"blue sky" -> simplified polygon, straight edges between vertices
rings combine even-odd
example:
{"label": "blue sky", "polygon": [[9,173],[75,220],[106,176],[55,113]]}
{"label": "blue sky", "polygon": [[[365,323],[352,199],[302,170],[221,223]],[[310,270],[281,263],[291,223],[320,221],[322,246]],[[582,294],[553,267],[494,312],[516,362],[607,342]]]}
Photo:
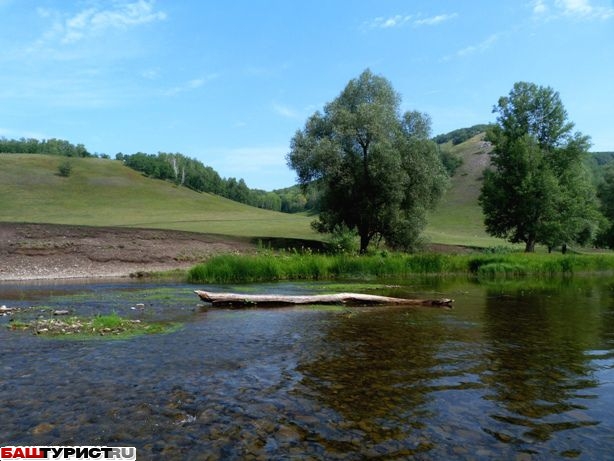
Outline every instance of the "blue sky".
{"label": "blue sky", "polygon": [[594,151],[614,150],[614,1],[608,0],[371,0],[222,0],[0,0],[0,137],[59,138],[84,145],[95,153],[180,152],[213,167],[224,177],[244,178],[249,187],[270,190],[295,184],[295,175],[284,162],[291,138],[311,114],[336,97],[350,80],[367,68],[389,80],[402,97],[402,109],[427,112],[433,120],[433,135],[494,120],[492,109],[500,96],[507,95],[515,82],[524,81],[550,86],[558,91],[576,129],[592,137]]}

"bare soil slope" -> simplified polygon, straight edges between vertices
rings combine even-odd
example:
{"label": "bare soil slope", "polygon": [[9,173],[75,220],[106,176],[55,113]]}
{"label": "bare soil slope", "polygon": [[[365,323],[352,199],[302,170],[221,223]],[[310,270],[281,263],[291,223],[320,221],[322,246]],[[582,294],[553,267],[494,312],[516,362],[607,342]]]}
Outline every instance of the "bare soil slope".
{"label": "bare soil slope", "polygon": [[188,268],[210,255],[225,252],[247,252],[254,248],[246,241],[212,235],[178,231],[128,228],[73,226],[41,224],[0,223],[0,280],[25,280],[82,277],[106,277],[125,276],[146,272]]}

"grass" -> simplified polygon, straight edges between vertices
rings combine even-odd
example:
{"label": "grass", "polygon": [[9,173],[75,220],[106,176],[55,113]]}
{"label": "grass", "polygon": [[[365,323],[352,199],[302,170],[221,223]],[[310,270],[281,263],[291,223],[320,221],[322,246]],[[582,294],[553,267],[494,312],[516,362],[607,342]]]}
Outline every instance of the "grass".
{"label": "grass", "polygon": [[444,144],[441,148],[449,151],[461,158],[463,162],[451,180],[450,188],[446,193],[437,209],[429,214],[427,228],[424,234],[431,242],[452,245],[459,245],[482,248],[497,246],[512,246],[503,240],[489,236],[484,229],[484,216],[478,202],[482,181],[483,171],[489,163],[488,153],[491,149],[482,143],[483,135],[478,135],[454,147],[451,143]]}
{"label": "grass", "polygon": [[102,226],[121,226],[178,230],[243,237],[278,237],[314,240],[321,239],[309,226],[313,218],[305,215],[279,213],[248,206],[212,194],[200,193],[163,181],[150,179],[114,160],[89,158],[71,158],[72,171],[69,177],[61,177],[58,173],[58,166],[66,158],[42,155],[20,154],[0,154],[0,220],[7,222],[26,222]]}
{"label": "grass", "polygon": [[[190,231],[236,237],[275,239],[284,238],[322,241],[323,237],[312,230],[310,224],[314,217],[303,214],[287,214],[258,209],[209,194],[195,192],[164,181],[150,179],[114,160],[87,158],[70,158],[72,169],[68,178],[58,175],[58,167],[66,158],[42,155],[18,154],[0,154],[0,220],[7,222],[25,222],[104,226],[118,226],[152,228]],[[483,227],[483,217],[476,200],[479,193],[481,168],[486,159],[479,146],[480,141],[478,137],[457,146],[448,146],[465,161],[453,179],[451,187],[438,209],[431,214],[425,235],[431,242],[438,243],[482,247],[505,245],[504,241],[486,236]]]}
{"label": "grass", "polygon": [[589,255],[527,254],[523,253],[458,255],[438,254],[384,254],[365,256],[354,256],[346,255],[328,256],[319,254],[279,253],[267,253],[252,255],[220,255],[194,267],[188,273],[188,280],[193,283],[243,283],[282,280],[316,280],[346,278],[381,278],[398,277],[403,278],[419,275],[435,274],[439,275],[456,274],[464,274],[484,279],[515,277],[528,275],[546,277],[591,272],[614,271],[614,255]]}
{"label": "grass", "polygon": [[11,322],[9,327],[13,330],[28,330],[37,335],[60,338],[85,339],[105,338],[112,339],[124,339],[146,334],[156,334],[172,332],[179,328],[181,324],[157,322],[147,323],[137,320],[133,320],[122,318],[116,312],[105,315],[99,315],[93,318],[72,317],[44,319],[37,319],[28,322],[16,319]]}

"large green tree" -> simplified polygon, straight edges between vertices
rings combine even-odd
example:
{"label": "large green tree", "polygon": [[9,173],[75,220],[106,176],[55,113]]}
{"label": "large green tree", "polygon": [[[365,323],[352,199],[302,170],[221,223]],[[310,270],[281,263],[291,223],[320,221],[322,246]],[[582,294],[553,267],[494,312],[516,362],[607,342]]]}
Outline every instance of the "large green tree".
{"label": "large green tree", "polygon": [[436,146],[430,139],[430,118],[425,114],[413,111],[401,114],[400,97],[387,79],[366,70],[357,78],[350,81],[338,97],[308,119],[304,128],[296,133],[291,142],[291,151],[287,157],[288,165],[296,171],[300,185],[316,184],[320,191],[320,214],[313,226],[321,232],[332,232],[340,228],[348,228],[357,232],[360,238],[360,250],[363,254],[372,240],[382,238],[393,248],[412,249],[425,225],[426,211],[433,206],[440,197],[447,183],[447,177],[438,155]]}
{"label": "large green tree", "polygon": [[594,187],[583,162],[590,146],[588,137],[573,131],[574,125],[567,120],[567,115],[558,93],[551,88],[525,82],[517,82],[507,97],[500,98],[493,111],[498,114],[496,125],[489,130],[487,137],[495,146],[491,154],[491,168],[486,170],[482,189],[479,201],[484,211],[486,228],[491,235],[505,238],[514,243],[525,242],[525,251],[532,253],[537,243],[551,247],[574,242],[585,243],[594,237],[600,220]]}
{"label": "large green tree", "polygon": [[601,202],[601,209],[605,219],[598,237],[598,244],[605,247],[614,248],[614,164],[610,164],[605,170],[603,181],[599,184],[598,191],[598,196]]}

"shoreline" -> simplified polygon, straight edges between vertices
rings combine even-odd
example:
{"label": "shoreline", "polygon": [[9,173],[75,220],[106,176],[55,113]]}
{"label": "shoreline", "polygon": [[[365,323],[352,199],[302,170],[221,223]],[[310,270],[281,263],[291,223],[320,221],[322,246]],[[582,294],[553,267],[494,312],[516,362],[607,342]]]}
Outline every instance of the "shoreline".
{"label": "shoreline", "polygon": [[180,231],[132,228],[74,226],[70,225],[15,223],[0,223],[0,282],[15,282],[115,278],[124,278],[141,274],[178,270],[186,270],[210,256],[222,253],[240,253],[252,251],[254,246],[244,241],[219,236]]}

